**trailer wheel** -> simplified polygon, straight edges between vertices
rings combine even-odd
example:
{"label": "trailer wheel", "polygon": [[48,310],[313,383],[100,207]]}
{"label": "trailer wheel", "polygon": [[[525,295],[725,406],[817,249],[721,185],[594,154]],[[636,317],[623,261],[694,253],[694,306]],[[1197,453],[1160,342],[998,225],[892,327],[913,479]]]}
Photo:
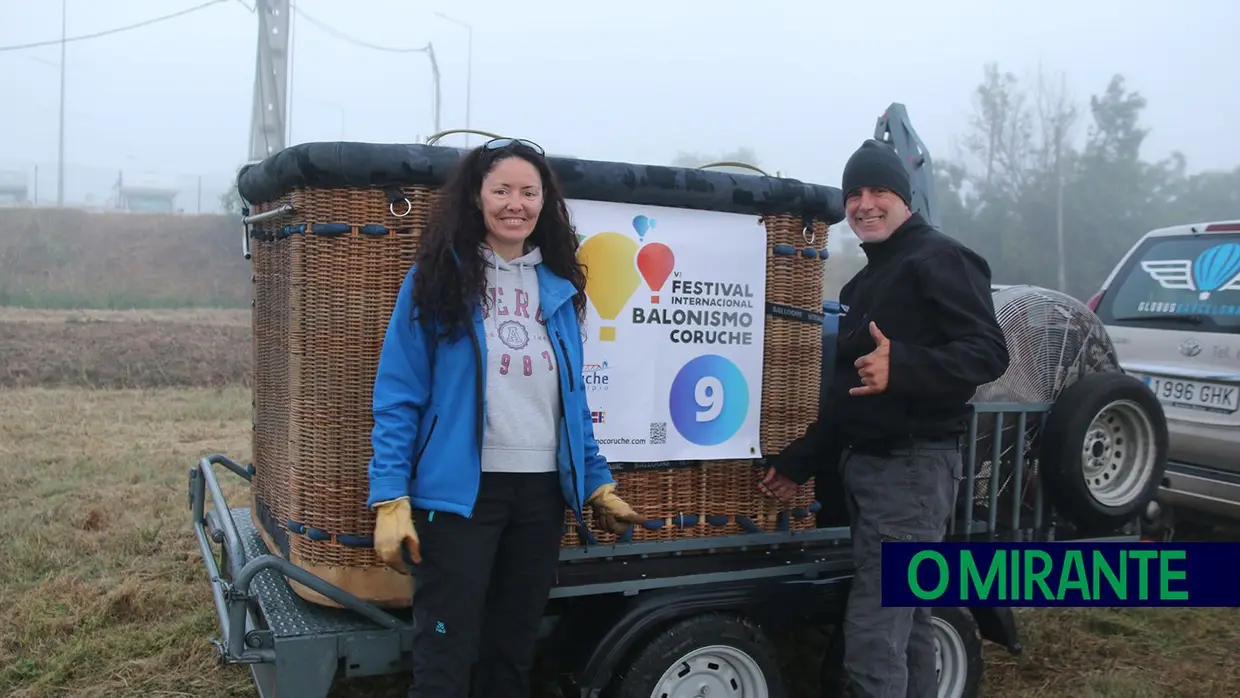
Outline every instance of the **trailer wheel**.
{"label": "trailer wheel", "polygon": [[975,618],[967,609],[955,607],[933,608],[932,622],[934,629],[936,652],[936,671],[938,678],[938,697],[943,698],[973,698],[979,695],[984,663],[980,631]]}
{"label": "trailer wheel", "polygon": [[1088,533],[1114,530],[1140,516],[1157,493],[1164,474],[1168,448],[1167,424],[1161,404],[1141,380],[1120,372],[1104,372],[1085,375],[1062,392],[1051,409],[1042,431],[1039,458],[1052,503],[1074,525]]}
{"label": "trailer wheel", "polygon": [[610,694],[616,698],[678,698],[682,696],[708,696],[712,698],[787,698],[776,649],[757,625],[747,619],[723,614],[703,614],[676,622],[656,635],[635,654],[614,680]]}
{"label": "trailer wheel", "polygon": [[[981,633],[975,618],[968,609],[955,607],[934,607],[932,611],[932,621],[936,650],[936,672],[938,684],[937,698],[976,698],[979,694],[984,668]],[[849,695],[843,666],[844,644],[841,627],[837,627],[824,658],[821,675],[821,695],[826,698]]]}

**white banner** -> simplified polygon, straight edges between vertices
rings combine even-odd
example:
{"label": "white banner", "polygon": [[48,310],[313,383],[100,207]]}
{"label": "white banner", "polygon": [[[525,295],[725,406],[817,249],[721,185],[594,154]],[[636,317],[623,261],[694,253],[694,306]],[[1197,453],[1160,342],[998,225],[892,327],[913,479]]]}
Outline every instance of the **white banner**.
{"label": "white banner", "polygon": [[601,452],[611,462],[645,463],[674,460],[744,459],[760,458],[759,431],[765,319],[766,230],[758,216],[628,204],[575,200],[568,203],[582,245],[578,256],[588,269],[583,375]]}

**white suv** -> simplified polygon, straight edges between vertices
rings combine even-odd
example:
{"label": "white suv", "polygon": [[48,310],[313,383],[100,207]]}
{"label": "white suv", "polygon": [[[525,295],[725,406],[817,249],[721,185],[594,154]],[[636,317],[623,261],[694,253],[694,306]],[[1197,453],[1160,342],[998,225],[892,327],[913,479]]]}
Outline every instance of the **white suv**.
{"label": "white suv", "polygon": [[1159,499],[1168,506],[1240,520],[1240,220],[1177,226],[1150,231],[1126,253],[1088,304],[1106,326],[1125,371],[1144,380],[1165,407],[1170,440],[1168,466]]}

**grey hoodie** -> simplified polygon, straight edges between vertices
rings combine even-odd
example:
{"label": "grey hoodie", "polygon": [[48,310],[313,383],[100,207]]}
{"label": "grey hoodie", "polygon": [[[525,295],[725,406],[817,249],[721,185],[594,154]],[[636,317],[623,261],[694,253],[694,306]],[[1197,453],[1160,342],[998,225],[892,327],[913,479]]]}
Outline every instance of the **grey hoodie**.
{"label": "grey hoodie", "polygon": [[508,263],[484,246],[488,294],[491,306],[483,308],[487,350],[486,364],[487,410],[485,417],[481,463],[482,471],[525,472],[548,472],[556,470],[560,400],[558,373],[552,348],[541,313],[538,278],[535,267],[542,262],[541,251],[536,247]]}

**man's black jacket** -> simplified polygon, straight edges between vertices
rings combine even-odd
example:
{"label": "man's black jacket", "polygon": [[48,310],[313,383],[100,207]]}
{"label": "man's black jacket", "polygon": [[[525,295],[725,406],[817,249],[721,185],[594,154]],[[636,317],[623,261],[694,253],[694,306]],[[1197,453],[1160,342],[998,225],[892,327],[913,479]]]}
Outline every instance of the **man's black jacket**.
{"label": "man's black jacket", "polygon": [[[978,387],[1002,376],[1010,362],[1005,337],[996,319],[990,287],[991,271],[984,258],[929,225],[920,215],[915,214],[884,242],[861,244],[869,264],[843,287],[834,370],[821,378],[829,386],[824,412],[806,433],[770,460],[778,472],[799,483],[837,464],[842,448],[896,447],[910,439],[951,439],[967,432],[968,403]],[[891,342],[889,384],[881,395],[851,396],[849,390],[862,384],[854,361],[877,349],[869,327],[872,321]]]}

